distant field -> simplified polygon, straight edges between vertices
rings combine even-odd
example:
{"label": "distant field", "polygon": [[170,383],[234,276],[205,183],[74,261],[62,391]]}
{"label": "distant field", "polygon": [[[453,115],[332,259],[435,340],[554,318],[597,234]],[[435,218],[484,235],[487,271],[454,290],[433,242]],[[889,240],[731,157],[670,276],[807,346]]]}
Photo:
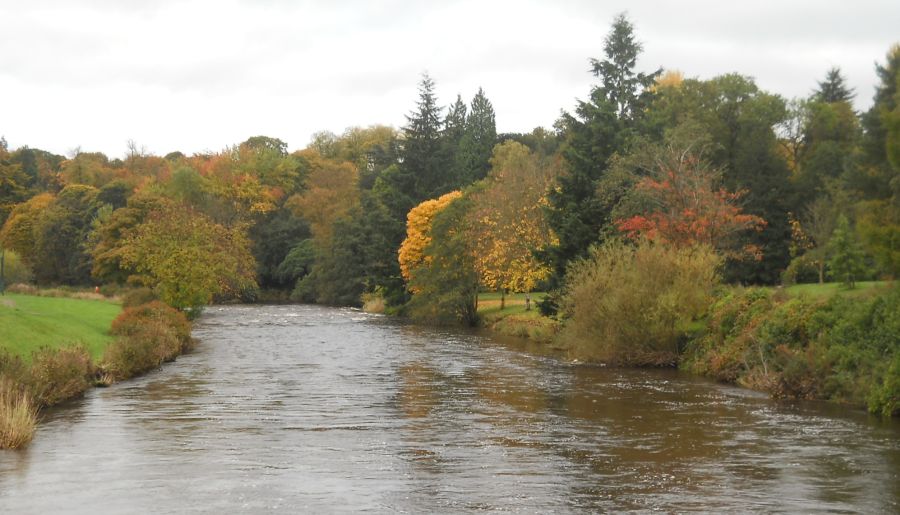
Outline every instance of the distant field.
{"label": "distant field", "polygon": [[45,346],[53,348],[78,344],[83,344],[95,360],[101,357],[105,348],[113,339],[108,333],[112,321],[121,311],[121,306],[107,301],[32,296],[16,294],[7,294],[0,297],[0,347],[29,361],[32,350]]}
{"label": "distant field", "polygon": [[866,281],[856,283],[855,288],[849,289],[844,286],[840,283],[810,284],[799,284],[786,287],[784,291],[793,296],[798,296],[803,295],[815,298],[829,297],[837,294],[854,296],[866,294],[875,288],[888,286],[890,283],[883,281]]}

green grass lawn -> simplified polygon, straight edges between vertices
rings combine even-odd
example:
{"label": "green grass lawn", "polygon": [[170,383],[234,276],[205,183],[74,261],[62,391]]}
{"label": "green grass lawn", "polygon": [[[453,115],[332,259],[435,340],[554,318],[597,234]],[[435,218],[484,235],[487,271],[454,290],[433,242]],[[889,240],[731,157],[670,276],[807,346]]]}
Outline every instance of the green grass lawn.
{"label": "green grass lawn", "polygon": [[830,297],[838,294],[854,296],[863,295],[867,293],[871,293],[874,288],[885,287],[891,283],[883,281],[866,281],[856,283],[855,288],[849,289],[844,286],[840,283],[810,284],[799,284],[786,287],[785,290],[790,296],[799,296],[804,295],[813,298],[821,298]]}
{"label": "green grass lawn", "polygon": [[107,301],[33,296],[16,294],[7,294],[0,297],[0,349],[4,349],[29,361],[33,351],[41,347],[59,347],[82,344],[96,361],[101,357],[106,347],[114,338],[108,334],[113,319],[121,312],[121,306]]}

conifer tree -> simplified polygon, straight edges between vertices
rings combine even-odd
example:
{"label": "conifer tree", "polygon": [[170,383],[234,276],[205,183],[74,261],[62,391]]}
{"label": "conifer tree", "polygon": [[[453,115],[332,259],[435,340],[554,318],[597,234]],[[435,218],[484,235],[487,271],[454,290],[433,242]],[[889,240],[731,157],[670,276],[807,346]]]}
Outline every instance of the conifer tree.
{"label": "conifer tree", "polygon": [[471,104],[470,113],[466,120],[465,133],[460,143],[459,152],[457,156],[457,165],[461,172],[461,186],[484,178],[490,168],[490,160],[497,138],[494,108],[480,87]]}
{"label": "conifer tree", "polygon": [[592,73],[600,79],[600,84],[593,88],[589,100],[579,102],[574,115],[565,112],[559,123],[565,138],[563,154],[570,172],[559,179],[559,187],[550,191],[548,221],[559,238],[559,243],[544,250],[541,255],[552,267],[556,282],[561,279],[569,262],[578,257],[586,255],[589,247],[601,240],[603,228],[611,223],[610,215],[611,205],[597,197],[597,182],[606,172],[609,158],[616,152],[624,149],[628,140],[634,136],[652,94],[651,88],[661,69],[649,74],[635,71],[636,60],[642,49],[641,44],[635,39],[633,27],[623,13],[616,17],[604,43],[605,59],[591,59]]}
{"label": "conifer tree", "polygon": [[405,138],[403,143],[401,172],[403,176],[401,180],[403,192],[417,203],[424,199],[431,198],[449,189],[450,183],[447,176],[447,167],[443,165],[441,157],[441,114],[442,108],[438,107],[434,91],[435,83],[427,74],[423,74],[419,87],[419,98],[416,109],[407,118],[407,126],[403,128]]}
{"label": "conifer tree", "polygon": [[854,98],[855,94],[852,88],[848,88],[839,68],[834,66],[827,72],[826,77],[823,81],[818,82],[818,88],[813,95],[813,99],[817,101],[829,103],[840,102],[849,102]]}

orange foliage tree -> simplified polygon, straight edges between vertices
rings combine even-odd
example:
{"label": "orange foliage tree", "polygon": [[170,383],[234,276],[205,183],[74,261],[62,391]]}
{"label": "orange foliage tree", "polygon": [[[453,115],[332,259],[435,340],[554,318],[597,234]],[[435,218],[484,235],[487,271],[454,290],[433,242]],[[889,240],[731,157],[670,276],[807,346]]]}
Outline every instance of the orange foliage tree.
{"label": "orange foliage tree", "polygon": [[438,198],[424,201],[412,209],[407,216],[407,238],[402,242],[398,255],[402,276],[409,283],[417,268],[422,265],[426,260],[425,250],[431,242],[431,227],[434,217],[452,202],[462,196],[461,191],[453,191]]}

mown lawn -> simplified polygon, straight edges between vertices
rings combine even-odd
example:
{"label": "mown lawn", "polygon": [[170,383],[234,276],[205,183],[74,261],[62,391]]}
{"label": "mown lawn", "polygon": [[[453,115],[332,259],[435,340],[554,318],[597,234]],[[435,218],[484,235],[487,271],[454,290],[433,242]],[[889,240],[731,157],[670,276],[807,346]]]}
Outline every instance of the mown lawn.
{"label": "mown lawn", "polygon": [[4,349],[29,361],[33,351],[41,347],[59,347],[82,344],[96,361],[100,358],[107,345],[113,341],[113,337],[108,334],[112,321],[121,311],[121,306],[107,301],[33,296],[16,294],[7,294],[0,297],[0,349]]}
{"label": "mown lawn", "polygon": [[[478,299],[478,311],[482,316],[500,313],[501,298],[501,294],[496,292],[480,293]],[[526,313],[525,306],[525,298],[526,294],[522,293],[506,294],[505,305],[505,309],[501,312],[505,315],[514,314],[522,314]],[[537,314],[537,310],[536,303],[541,301],[547,293],[539,292],[537,293],[531,293],[531,310]]]}
{"label": "mown lawn", "polygon": [[865,281],[856,283],[855,288],[850,289],[839,283],[828,283],[820,284],[816,283],[808,284],[797,284],[785,288],[785,291],[792,296],[799,296],[804,295],[813,298],[824,298],[833,296],[838,294],[851,296],[864,295],[871,292],[873,288],[886,287],[890,283],[883,281]]}

